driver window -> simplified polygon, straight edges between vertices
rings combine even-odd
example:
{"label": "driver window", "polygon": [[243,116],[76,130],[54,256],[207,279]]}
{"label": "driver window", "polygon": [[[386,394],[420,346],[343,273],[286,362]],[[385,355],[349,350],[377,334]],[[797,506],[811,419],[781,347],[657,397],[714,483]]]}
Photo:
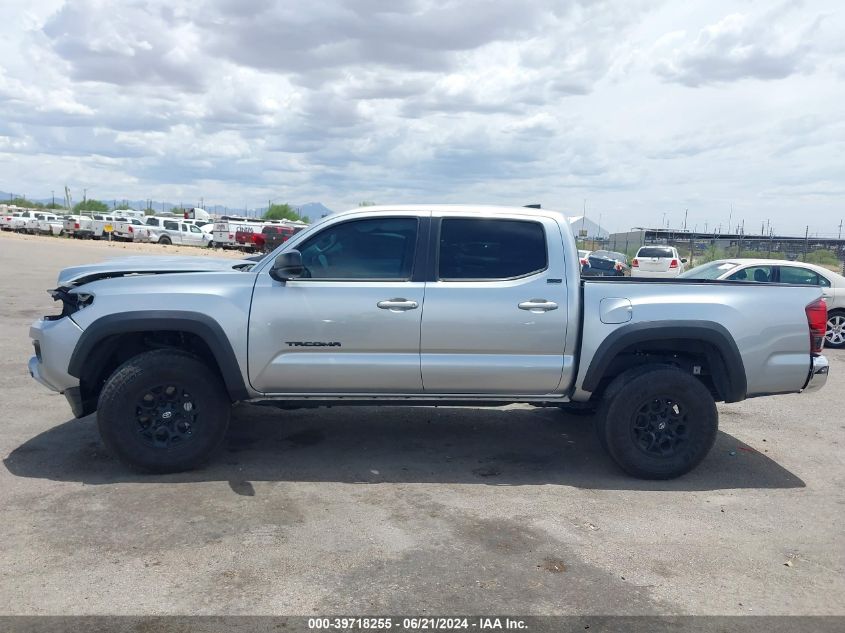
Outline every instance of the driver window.
{"label": "driver window", "polygon": [[409,280],[412,273],[418,226],[418,218],[378,218],[343,222],[327,228],[299,246],[305,270],[304,277],[317,279],[353,280],[357,279],[380,280]]}
{"label": "driver window", "polygon": [[189,225],[190,231],[193,233],[200,233],[202,232],[197,226],[193,225]]}

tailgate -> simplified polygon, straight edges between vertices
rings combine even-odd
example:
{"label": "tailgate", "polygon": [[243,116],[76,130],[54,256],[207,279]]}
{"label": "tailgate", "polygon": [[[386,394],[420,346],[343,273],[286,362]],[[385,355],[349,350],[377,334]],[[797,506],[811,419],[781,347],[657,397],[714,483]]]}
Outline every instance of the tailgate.
{"label": "tailgate", "polygon": [[646,272],[668,272],[669,270],[671,260],[670,258],[656,257],[649,257],[645,258],[639,257],[638,260],[640,270]]}

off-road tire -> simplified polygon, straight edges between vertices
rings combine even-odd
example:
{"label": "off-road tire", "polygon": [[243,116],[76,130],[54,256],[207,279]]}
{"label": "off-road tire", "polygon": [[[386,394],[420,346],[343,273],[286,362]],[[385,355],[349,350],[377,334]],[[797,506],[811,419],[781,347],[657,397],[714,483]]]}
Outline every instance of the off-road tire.
{"label": "off-road tire", "polygon": [[[659,480],[676,478],[692,470],[703,460],[714,444],[718,430],[718,414],[713,397],[705,385],[693,376],[677,368],[668,366],[653,366],[627,372],[614,379],[606,390],[596,419],[597,431],[601,443],[611,457],[625,472],[638,478]],[[664,436],[670,431],[675,434],[674,438],[660,442],[644,439]],[[669,416],[670,421],[658,432],[661,416]],[[680,440],[676,429],[681,429],[685,439]]]}
{"label": "off-road tire", "polygon": [[[122,462],[137,470],[155,473],[179,472],[195,468],[208,460],[221,445],[228,426],[231,404],[223,384],[217,374],[199,359],[181,350],[160,349],[143,353],[125,362],[107,380],[99,397],[97,419],[100,434],[105,445]],[[143,430],[139,415],[145,415],[144,399],[157,392],[163,395],[162,386],[166,389],[175,388],[180,396],[190,398],[190,433],[187,439],[178,438],[176,445],[151,445],[148,431]],[[168,418],[176,418],[183,414],[178,404]],[[161,422],[167,411],[155,419]]]}

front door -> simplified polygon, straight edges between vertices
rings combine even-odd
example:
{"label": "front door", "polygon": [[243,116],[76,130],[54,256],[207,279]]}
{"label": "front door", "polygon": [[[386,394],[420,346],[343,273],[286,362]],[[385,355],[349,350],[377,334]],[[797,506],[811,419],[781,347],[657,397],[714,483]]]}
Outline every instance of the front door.
{"label": "front door", "polygon": [[419,218],[416,213],[397,214],[377,218],[343,219],[325,226],[312,236],[290,245],[301,252],[305,269],[303,277],[283,283],[273,280],[266,268],[256,281],[249,324],[249,375],[252,386],[263,393],[330,394],[382,393],[389,394],[416,394],[422,391],[419,350],[421,320],[425,284],[420,270],[414,271],[418,240],[422,239],[429,218]]}
{"label": "front door", "polygon": [[562,378],[567,320],[567,292],[561,233],[556,220],[542,216],[438,217],[432,217],[432,232],[439,230],[434,280],[427,284],[421,338],[421,360],[425,393],[496,394],[534,395],[550,393],[557,389]]}

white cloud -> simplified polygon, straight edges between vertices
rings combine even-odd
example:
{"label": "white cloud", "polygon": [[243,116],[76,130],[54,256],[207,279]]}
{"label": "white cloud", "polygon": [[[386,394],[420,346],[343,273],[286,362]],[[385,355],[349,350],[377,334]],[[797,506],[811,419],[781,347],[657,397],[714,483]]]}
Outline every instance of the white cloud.
{"label": "white cloud", "polygon": [[279,2],[268,0],[134,0],[117,4],[103,0],[7,0],[0,9],[8,34],[0,43],[0,189],[44,195],[67,184],[107,198],[199,199],[242,208],[283,196],[293,202],[316,199],[338,209],[362,200],[527,203],[580,211],[584,201],[611,229],[658,222],[665,212],[678,220],[689,207],[691,224],[713,220],[731,205],[751,223],[772,217],[803,227],[801,216],[815,217],[821,232],[840,212],[838,168],[845,145],[841,114],[845,57],[839,36],[845,23],[835,0],[772,8],[765,2],[719,0],[690,7],[680,3],[636,1],[540,0],[531,3],[434,0]]}

